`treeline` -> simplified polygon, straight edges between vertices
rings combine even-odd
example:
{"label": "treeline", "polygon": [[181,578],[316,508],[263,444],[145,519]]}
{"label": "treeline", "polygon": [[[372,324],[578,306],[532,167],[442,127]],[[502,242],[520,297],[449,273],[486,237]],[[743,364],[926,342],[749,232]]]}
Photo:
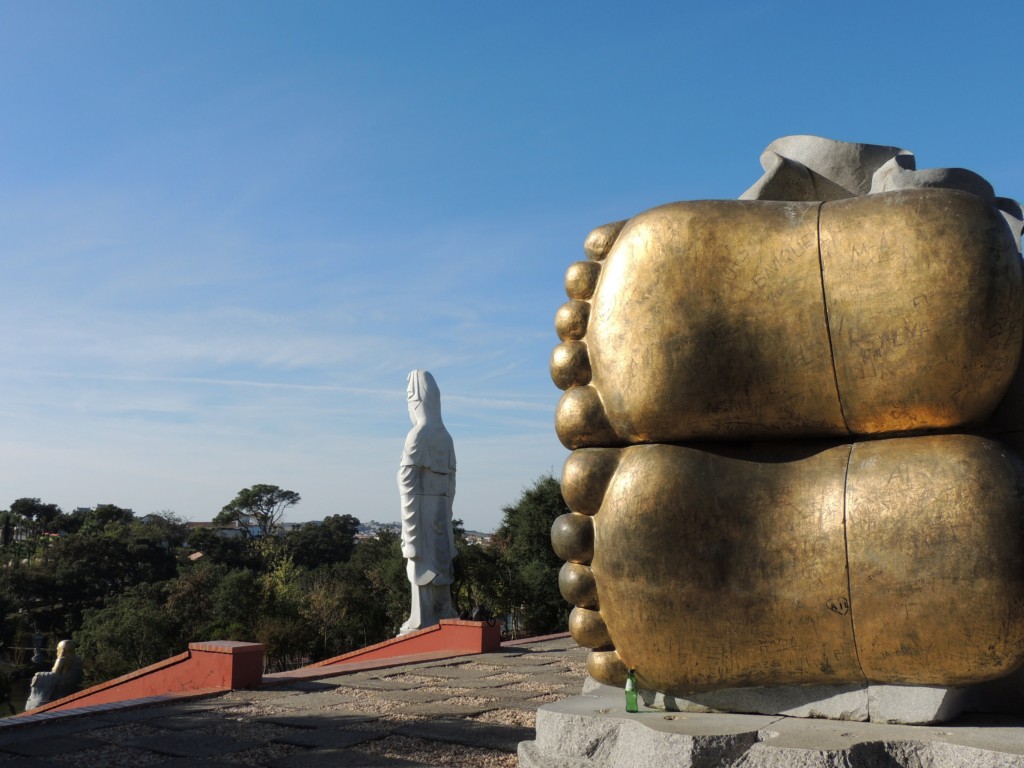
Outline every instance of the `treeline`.
{"label": "treeline", "polygon": [[[357,541],[358,518],[338,514],[282,534],[275,531],[276,521],[260,518],[256,530],[263,534],[225,538],[212,529],[191,530],[171,512],[136,517],[131,511],[110,505],[67,513],[38,499],[19,499],[0,514],[0,662],[8,675],[39,633],[49,649],[66,637],[75,638],[89,684],[113,678],[185,650],[189,642],[217,639],[263,642],[269,670],[278,670],[344,653],[394,636],[409,613],[410,593],[398,536],[383,530],[376,538]],[[515,630],[525,635],[564,631],[569,609],[557,590],[560,561],[550,549],[549,531],[554,518],[566,511],[557,480],[549,476],[538,479],[515,504],[504,508],[502,524],[485,546],[467,542],[458,524],[453,602],[466,613],[482,604],[498,617],[510,616]],[[239,499],[259,488],[294,494],[269,485],[243,490],[225,509],[237,514]]]}

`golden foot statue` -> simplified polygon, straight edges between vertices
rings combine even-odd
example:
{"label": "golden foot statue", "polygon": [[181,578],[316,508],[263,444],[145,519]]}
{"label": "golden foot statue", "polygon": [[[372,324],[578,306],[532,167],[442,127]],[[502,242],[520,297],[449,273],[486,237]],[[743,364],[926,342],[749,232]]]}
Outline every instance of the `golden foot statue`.
{"label": "golden foot statue", "polygon": [[912,430],[956,428],[979,424],[993,411],[1018,366],[1024,325],[1021,262],[1012,234],[998,210],[980,197],[956,190],[924,189],[899,191],[824,203],[751,201],[696,201],[661,206],[624,222],[596,229],[586,241],[591,261],[572,265],[565,280],[570,301],[556,313],[556,328],[562,341],[551,356],[554,383],[567,391],[557,408],[556,431],[567,448],[654,442],[895,433]]}
{"label": "golden foot statue", "polygon": [[[631,668],[645,689],[678,696],[737,687],[866,683],[957,687],[1002,678],[1024,665],[1024,466],[1013,447],[1021,409],[1015,406],[1024,329],[1024,275],[1021,268],[1019,206],[993,195],[984,180],[962,169],[914,171],[912,157],[902,150],[791,136],[772,145],[762,160],[768,173],[744,196],[780,198],[674,203],[592,231],[584,244],[589,260],[571,265],[565,278],[569,301],[555,316],[560,343],[551,355],[551,377],[565,392],[556,411],[556,433],[572,452],[564,468],[561,488],[572,513],[556,520],[551,540],[565,563],[560,576],[561,593],[573,603],[569,630],[580,644],[592,649],[588,669],[598,681],[621,685]],[[864,168],[841,166],[853,156]]]}

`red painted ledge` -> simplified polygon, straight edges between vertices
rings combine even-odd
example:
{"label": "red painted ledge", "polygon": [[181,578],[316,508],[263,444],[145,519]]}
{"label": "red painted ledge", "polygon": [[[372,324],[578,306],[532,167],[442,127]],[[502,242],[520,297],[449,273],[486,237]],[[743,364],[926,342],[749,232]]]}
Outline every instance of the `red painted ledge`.
{"label": "red painted ledge", "polygon": [[500,651],[501,645],[501,623],[480,622],[452,619],[442,620],[439,624],[285,673],[263,676],[264,648],[262,644],[231,641],[214,641],[191,643],[187,652],[47,704],[17,716],[23,718],[95,707],[185,692],[211,692],[278,684],[286,680],[313,678],[365,668],[372,668]]}
{"label": "red painted ledge", "polygon": [[501,624],[453,619],[442,619],[438,625],[418,630],[348,653],[318,662],[303,668],[330,666],[358,661],[372,661],[428,653],[446,652],[453,656],[497,652],[501,646]]}
{"label": "red painted ledge", "polygon": [[186,652],[23,713],[16,717],[28,717],[50,712],[84,708],[184,691],[223,691],[242,688],[259,687],[262,678],[264,645],[234,641],[208,641],[190,644]]}

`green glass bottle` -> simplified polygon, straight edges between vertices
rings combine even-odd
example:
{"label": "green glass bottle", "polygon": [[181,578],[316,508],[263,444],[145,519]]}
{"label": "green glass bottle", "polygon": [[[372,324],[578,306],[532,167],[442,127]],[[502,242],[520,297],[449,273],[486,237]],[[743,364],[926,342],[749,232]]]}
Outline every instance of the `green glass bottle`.
{"label": "green glass bottle", "polygon": [[631,713],[638,713],[638,693],[634,670],[629,669],[627,679],[625,686],[626,712]]}

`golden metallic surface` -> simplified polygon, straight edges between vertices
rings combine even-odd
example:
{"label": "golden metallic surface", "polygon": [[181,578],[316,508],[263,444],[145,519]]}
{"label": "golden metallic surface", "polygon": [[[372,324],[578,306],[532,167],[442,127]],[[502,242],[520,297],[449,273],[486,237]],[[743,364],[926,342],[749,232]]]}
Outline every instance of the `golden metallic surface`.
{"label": "golden metallic surface", "polygon": [[[914,189],[819,203],[705,201],[671,204],[592,231],[584,246],[590,262],[571,266],[565,280],[570,300],[555,318],[562,343],[551,356],[551,376],[565,392],[556,411],[556,433],[573,452],[562,470],[563,495],[571,512],[553,525],[552,544],[567,562],[558,576],[561,593],[574,604],[570,632],[590,653],[587,671],[601,682],[621,686],[630,667],[647,688],[678,695],[735,687],[859,683],[962,686],[1003,678],[1024,666],[1024,461],[1024,370],[1019,370],[1024,339],[1024,276],[1014,239],[1001,215],[981,197],[947,189]],[[852,436],[887,437],[837,446]],[[985,434],[925,434],[969,430]]]}
{"label": "golden metallic surface", "polygon": [[618,465],[620,450],[612,448],[593,448],[573,451],[565,461],[561,478],[561,486],[562,494],[567,505],[572,511],[584,514],[593,515],[599,510],[608,484]]}
{"label": "golden metallic surface", "polygon": [[1020,459],[999,443],[975,436],[943,435],[861,443],[853,447],[847,493],[851,593],[860,660],[868,680],[892,683],[959,686],[1005,676],[1024,662],[1024,543],[1022,473]]}
{"label": "golden metallic surface", "polygon": [[608,648],[611,644],[611,640],[605,623],[599,611],[577,607],[572,610],[569,619],[569,630],[574,640],[583,647],[597,649]]}
{"label": "golden metallic surface", "polygon": [[999,212],[976,195],[951,190],[927,189],[874,195],[824,204],[821,214],[821,248],[825,294],[842,406],[851,433],[872,434],[982,423],[999,402],[1018,365],[1022,339],[1021,261],[1010,231]]}
{"label": "golden metallic surface", "polygon": [[627,673],[627,668],[614,650],[612,651],[592,651],[588,656],[586,665],[588,674],[599,682],[609,685],[621,687],[625,684]]}
{"label": "golden metallic surface", "polygon": [[[833,446],[776,443],[711,450],[669,445],[636,446],[618,450],[618,464],[594,520],[593,574],[601,616],[618,658],[656,690],[681,695],[720,688],[773,685],[880,683],[960,686],[1001,677],[1024,664],[1024,465],[1012,451],[991,439],[966,435],[933,435]],[[579,466],[592,467],[603,484],[610,452],[585,450]],[[579,643],[605,649],[604,636],[572,630]],[[584,590],[562,589],[570,601]]]}
{"label": "golden metallic surface", "polygon": [[584,386],[589,383],[591,376],[591,370],[586,345],[579,341],[567,341],[555,347],[552,353],[550,363],[550,371],[553,381],[562,389],[568,389],[572,387]]}
{"label": "golden metallic surface", "polygon": [[566,562],[561,568],[559,574],[559,587],[561,595],[569,602],[577,606],[594,609],[598,608],[597,588],[592,569],[588,565]]}
{"label": "golden metallic surface", "polygon": [[551,538],[554,551],[562,559],[574,563],[589,564],[593,556],[594,546],[594,525],[592,517],[582,514],[572,512],[560,516],[553,522],[551,534]]}
{"label": "golden metallic surface", "polygon": [[[571,383],[556,412],[556,431],[569,448],[662,442],[893,433],[981,424],[993,410],[1012,380],[1024,335],[1024,278],[1009,230],[996,210],[976,196],[950,190],[927,189],[892,192],[821,204],[754,201],[697,201],[657,207],[628,221],[609,245],[610,230],[598,229],[590,237],[607,251],[593,297],[564,306],[555,321],[561,338],[584,341],[589,355],[563,356],[552,372],[557,384]],[[570,382],[589,380],[583,394]]]}
{"label": "golden metallic surface", "polygon": [[843,488],[849,445],[798,454],[783,462],[783,445],[732,456],[678,446],[652,445],[623,448],[619,469],[609,485],[601,510],[595,516],[595,550],[593,562],[601,612],[620,658],[659,691],[681,694],[727,687],[814,683],[845,683],[861,680],[850,613],[843,525]]}
{"label": "golden metallic surface", "polygon": [[596,228],[590,232],[585,241],[584,246],[585,253],[590,260],[599,261],[604,259],[623,227],[627,222],[623,220]]}
{"label": "golden metallic surface", "polygon": [[600,396],[592,385],[572,387],[564,393],[556,409],[555,428],[561,442],[570,449],[592,446],[606,446],[615,445],[620,440],[608,422]]}
{"label": "golden metallic surface", "polygon": [[605,260],[592,304],[585,340],[589,350],[593,380],[619,444],[760,435],[843,433],[845,428],[836,393],[822,294],[817,243],[818,204],[715,201],[699,201],[662,206],[637,216],[626,224]]}
{"label": "golden metallic surface", "polygon": [[562,306],[556,313],[555,324],[557,334],[562,341],[577,340],[582,339],[586,332],[590,308],[589,304],[583,301],[571,300]]}
{"label": "golden metallic surface", "polygon": [[573,264],[568,268],[565,279],[567,296],[571,299],[586,300],[592,297],[600,272],[600,264],[592,261],[581,261]]}

